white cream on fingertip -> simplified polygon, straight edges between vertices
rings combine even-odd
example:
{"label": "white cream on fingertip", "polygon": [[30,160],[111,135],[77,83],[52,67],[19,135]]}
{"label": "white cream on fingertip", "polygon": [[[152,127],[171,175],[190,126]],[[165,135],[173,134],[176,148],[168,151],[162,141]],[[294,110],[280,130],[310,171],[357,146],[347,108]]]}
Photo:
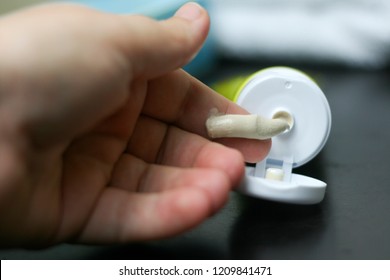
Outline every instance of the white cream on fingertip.
{"label": "white cream on fingertip", "polygon": [[261,140],[268,139],[287,131],[292,127],[292,118],[288,113],[284,112],[280,118],[276,117],[272,119],[268,119],[257,115],[237,115],[233,114],[221,115],[213,114],[207,119],[206,124],[208,135],[212,138],[220,138],[231,137],[238,138],[257,139]]}

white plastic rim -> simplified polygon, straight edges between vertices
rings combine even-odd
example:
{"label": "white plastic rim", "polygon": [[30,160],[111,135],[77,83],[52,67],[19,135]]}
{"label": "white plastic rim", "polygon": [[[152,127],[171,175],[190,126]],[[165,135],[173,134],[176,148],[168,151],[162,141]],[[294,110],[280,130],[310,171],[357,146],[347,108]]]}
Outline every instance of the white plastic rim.
{"label": "white plastic rim", "polygon": [[292,158],[294,167],[300,166],[306,163],[316,156],[324,146],[329,136],[331,125],[331,112],[326,98],[322,91],[313,80],[301,72],[287,67],[273,67],[258,72],[244,85],[236,102],[252,114],[257,114],[265,117],[272,118],[275,113],[279,111],[285,111],[291,114],[294,120],[294,127],[288,132],[277,136],[272,139],[272,147],[268,157],[277,160],[282,160],[285,158]]}
{"label": "white plastic rim", "polygon": [[251,196],[274,201],[293,204],[310,205],[320,203],[324,198],[327,184],[321,181],[310,177],[297,174],[292,174],[291,181],[289,182],[270,180],[253,176],[254,168],[252,167],[246,167],[246,174],[245,178],[238,189],[241,192]]}
{"label": "white plastic rim", "polygon": [[[259,163],[254,167],[246,166],[246,176],[237,190],[251,196],[280,202],[298,204],[315,204],[321,202],[325,195],[326,183],[311,177],[291,173],[291,168],[301,166],[316,156],[324,146],[329,136],[331,125],[331,113],[326,97],[316,83],[304,74],[294,69],[282,67],[276,67],[263,70],[255,74],[242,88],[236,102],[251,113],[271,118],[278,112],[286,112],[292,117],[293,125],[289,131],[274,137],[272,141],[272,147],[266,161]],[[267,162],[277,162],[290,163],[289,169],[284,170],[284,175],[272,176],[264,176],[256,171],[258,166],[260,171],[267,166]],[[288,172],[291,176],[285,177]]]}

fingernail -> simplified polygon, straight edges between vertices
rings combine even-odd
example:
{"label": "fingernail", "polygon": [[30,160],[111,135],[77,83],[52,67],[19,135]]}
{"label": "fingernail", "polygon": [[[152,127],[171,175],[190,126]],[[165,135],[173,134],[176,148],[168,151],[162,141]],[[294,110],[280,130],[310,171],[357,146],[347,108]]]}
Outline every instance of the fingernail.
{"label": "fingernail", "polygon": [[193,21],[199,18],[201,14],[203,9],[199,4],[192,2],[190,2],[181,7],[175,14],[175,16],[180,17],[187,20],[192,21]]}

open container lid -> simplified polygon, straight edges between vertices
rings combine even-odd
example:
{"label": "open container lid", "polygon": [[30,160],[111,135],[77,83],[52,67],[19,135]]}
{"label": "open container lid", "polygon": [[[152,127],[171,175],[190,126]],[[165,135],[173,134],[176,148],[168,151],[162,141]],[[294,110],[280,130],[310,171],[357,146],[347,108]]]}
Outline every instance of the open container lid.
{"label": "open container lid", "polygon": [[[312,204],[320,202],[324,198],[326,184],[316,179],[291,173],[291,169],[302,165],[314,158],[324,146],[329,136],[331,125],[331,114],[329,105],[324,94],[314,81],[304,74],[294,69],[283,67],[273,67],[258,72],[251,76],[241,88],[236,102],[251,113],[271,118],[278,112],[287,112],[293,117],[293,126],[289,131],[277,136],[272,139],[272,147],[268,156],[264,161],[259,163],[255,167],[247,167],[247,175],[239,189],[246,194],[277,201],[302,204]],[[283,174],[283,179],[279,181],[267,178],[266,173],[269,167],[280,169]]]}

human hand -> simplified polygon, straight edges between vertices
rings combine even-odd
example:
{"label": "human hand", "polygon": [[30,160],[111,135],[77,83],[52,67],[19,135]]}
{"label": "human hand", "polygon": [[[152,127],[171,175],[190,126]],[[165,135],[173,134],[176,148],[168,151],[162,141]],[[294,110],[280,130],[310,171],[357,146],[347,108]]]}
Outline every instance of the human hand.
{"label": "human hand", "polygon": [[209,24],[207,13],[195,4],[188,4],[181,8],[173,18],[159,22],[140,16],[123,16],[106,14],[77,5],[57,5],[42,6],[14,13],[0,19],[0,157],[0,245],[5,246],[43,246],[65,241],[88,243],[116,243],[160,238],[177,234],[198,224],[223,206],[231,189],[239,183],[244,171],[244,161],[258,161],[267,154],[271,141],[227,139],[220,140],[224,145],[207,140],[205,122],[212,108],[225,113],[246,113],[243,109],[220,96],[197,80],[178,68],[187,63],[200,48],[207,35]]}

